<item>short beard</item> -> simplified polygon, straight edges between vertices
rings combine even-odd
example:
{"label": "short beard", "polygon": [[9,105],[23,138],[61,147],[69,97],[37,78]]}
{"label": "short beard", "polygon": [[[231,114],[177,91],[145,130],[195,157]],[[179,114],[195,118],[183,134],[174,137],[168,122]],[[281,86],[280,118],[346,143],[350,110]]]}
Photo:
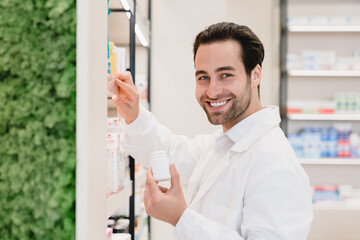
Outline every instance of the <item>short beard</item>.
{"label": "short beard", "polygon": [[[249,107],[251,102],[251,98],[252,92],[250,85],[251,84],[247,84],[245,91],[245,95],[240,98],[239,98],[235,95],[231,93],[227,99],[231,97],[231,101],[233,101],[231,108],[226,112],[224,113],[220,112],[216,112],[212,114],[209,114],[204,105],[203,108],[204,110],[210,123],[214,125],[222,125],[227,124],[231,122],[234,122],[235,124],[241,120],[244,113]],[[222,97],[221,95],[219,98]]]}

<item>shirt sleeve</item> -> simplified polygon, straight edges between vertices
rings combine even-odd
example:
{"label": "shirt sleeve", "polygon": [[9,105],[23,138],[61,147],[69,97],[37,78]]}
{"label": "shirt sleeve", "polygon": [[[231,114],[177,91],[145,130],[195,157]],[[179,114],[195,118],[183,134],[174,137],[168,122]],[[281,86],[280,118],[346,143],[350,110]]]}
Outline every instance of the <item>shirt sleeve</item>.
{"label": "shirt sleeve", "polygon": [[189,208],[187,208],[179,220],[174,230],[174,237],[178,240],[195,240],[193,239],[202,240],[217,240],[221,239],[234,240],[244,240],[237,231],[219,223],[210,220],[200,214]]}
{"label": "shirt sleeve", "polygon": [[131,123],[124,126],[121,138],[121,148],[145,167],[150,167],[150,156],[153,151],[159,150],[163,150],[167,151],[170,163],[174,163],[181,177],[181,185],[186,188],[187,183],[198,158],[199,152],[199,148],[195,147],[198,145],[195,140],[192,140],[180,135],[175,135],[167,128],[157,122],[153,114],[148,111],[140,104],[140,111],[138,117]]}
{"label": "shirt sleeve", "polygon": [[313,217],[310,187],[298,176],[294,170],[286,168],[279,168],[271,169],[251,180],[248,185],[245,192],[243,212],[243,221],[241,225],[242,236],[246,239],[259,239],[263,240],[270,239],[287,240],[285,239],[300,240],[306,240],[309,232]]}
{"label": "shirt sleeve", "polygon": [[243,208],[243,221],[239,232],[217,222],[210,220],[191,209],[187,208],[179,220],[174,230],[174,235],[177,240],[190,240],[194,239],[201,240],[216,240],[220,239],[237,240],[306,240],[312,221],[312,210],[311,201],[308,197],[308,194],[301,189],[301,185],[291,172],[282,169],[277,171],[272,171],[259,179],[255,186],[252,186]]}
{"label": "shirt sleeve", "polygon": [[299,178],[294,170],[285,167],[270,169],[262,174],[255,174],[256,177],[250,176],[250,180],[245,192],[242,216],[242,221],[240,229],[232,229],[227,226],[211,220],[189,208],[183,214],[179,220],[174,230],[174,236],[179,240],[188,240],[192,239],[203,240],[215,240],[219,239],[240,240],[306,240],[310,229],[313,215],[312,211],[311,194],[303,180]]}

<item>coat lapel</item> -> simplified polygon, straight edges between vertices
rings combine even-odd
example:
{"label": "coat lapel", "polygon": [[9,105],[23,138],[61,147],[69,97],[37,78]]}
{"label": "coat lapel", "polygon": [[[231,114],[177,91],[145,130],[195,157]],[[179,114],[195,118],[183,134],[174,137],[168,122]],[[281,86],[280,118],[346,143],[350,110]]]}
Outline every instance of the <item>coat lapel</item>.
{"label": "coat lapel", "polygon": [[[231,158],[235,153],[244,152],[262,136],[264,135],[274,127],[278,125],[280,121],[280,117],[278,113],[278,108],[274,107],[274,108],[252,127],[249,130],[246,134],[246,136],[242,136],[242,138],[234,144],[234,145],[225,155],[222,160],[218,162],[211,172],[209,172],[206,178],[203,183],[197,183],[200,184],[199,189],[197,193],[191,193],[196,196],[190,201],[190,205],[193,205],[197,201],[201,199],[213,185],[219,176],[229,164]],[[204,164],[196,171],[202,174],[205,168],[206,164]]]}
{"label": "coat lapel", "polygon": [[229,164],[229,151],[224,157],[221,161],[220,160],[208,175],[207,173],[207,176],[202,184],[200,182],[200,187],[193,200],[191,203],[192,204],[202,198],[209,189],[215,182],[216,180],[219,176]]}

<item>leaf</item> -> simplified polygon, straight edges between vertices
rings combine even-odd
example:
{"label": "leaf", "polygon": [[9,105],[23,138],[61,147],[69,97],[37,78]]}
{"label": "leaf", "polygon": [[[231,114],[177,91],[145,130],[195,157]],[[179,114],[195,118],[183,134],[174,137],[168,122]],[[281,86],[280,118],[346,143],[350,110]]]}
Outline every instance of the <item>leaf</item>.
{"label": "leaf", "polygon": [[76,97],[76,0],[34,0],[30,1],[10,0],[0,0],[0,166],[0,211],[2,215],[8,216],[0,221],[0,239],[75,239],[75,174],[76,156],[75,137]]}

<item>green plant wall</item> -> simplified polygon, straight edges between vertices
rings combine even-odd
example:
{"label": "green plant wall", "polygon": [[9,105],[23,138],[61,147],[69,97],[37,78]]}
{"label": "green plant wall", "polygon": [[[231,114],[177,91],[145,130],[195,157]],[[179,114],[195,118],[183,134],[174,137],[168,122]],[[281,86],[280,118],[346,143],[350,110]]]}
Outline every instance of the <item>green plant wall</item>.
{"label": "green plant wall", "polygon": [[75,107],[76,71],[76,0],[0,0],[0,239],[57,239],[75,239],[75,170],[76,160],[75,135],[76,111]]}

